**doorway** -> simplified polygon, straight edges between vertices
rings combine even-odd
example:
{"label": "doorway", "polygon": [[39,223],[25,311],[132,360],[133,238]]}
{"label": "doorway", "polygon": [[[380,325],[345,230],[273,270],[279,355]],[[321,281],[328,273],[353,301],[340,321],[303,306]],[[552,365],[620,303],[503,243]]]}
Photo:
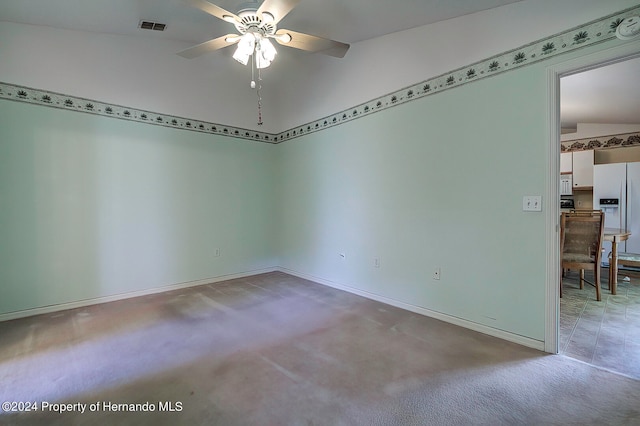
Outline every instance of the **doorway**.
{"label": "doorway", "polygon": [[[640,84],[636,84],[640,61],[638,46],[622,46],[552,67],[549,71],[550,94],[556,116],[551,118],[551,174],[559,183],[560,144],[570,145],[573,140],[581,141],[596,137],[640,131]],[[560,265],[558,252],[557,262],[551,261],[549,270],[556,274],[547,278],[554,287],[548,287],[546,348],[549,352],[561,354],[640,379],[640,274],[629,274],[629,281],[621,280],[615,297],[609,293],[607,269],[603,269],[603,295],[601,303],[595,301],[595,289],[587,285],[583,291],[579,289],[577,271],[565,277],[563,297],[561,301],[558,293]],[[557,251],[559,206],[559,201],[556,208],[549,202],[549,231],[547,245],[552,253],[554,244]],[[575,200],[576,208],[598,208],[598,203],[593,201],[593,191],[588,188],[582,188],[567,198]],[[549,196],[559,200],[559,187],[555,188]],[[634,74],[627,74],[632,69]]]}

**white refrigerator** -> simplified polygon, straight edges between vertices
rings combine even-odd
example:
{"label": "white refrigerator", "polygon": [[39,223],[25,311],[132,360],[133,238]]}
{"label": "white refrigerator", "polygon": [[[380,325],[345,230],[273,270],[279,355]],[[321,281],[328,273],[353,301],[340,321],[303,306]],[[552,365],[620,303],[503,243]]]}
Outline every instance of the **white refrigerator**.
{"label": "white refrigerator", "polygon": [[[627,252],[640,253],[640,162],[627,163],[598,164],[594,166],[593,204],[595,209],[602,209],[605,214],[605,227],[622,228],[630,231],[631,235],[627,241],[618,244],[618,250]],[[605,250],[603,261],[608,264],[608,256],[611,250],[611,243],[605,241],[603,245]]]}

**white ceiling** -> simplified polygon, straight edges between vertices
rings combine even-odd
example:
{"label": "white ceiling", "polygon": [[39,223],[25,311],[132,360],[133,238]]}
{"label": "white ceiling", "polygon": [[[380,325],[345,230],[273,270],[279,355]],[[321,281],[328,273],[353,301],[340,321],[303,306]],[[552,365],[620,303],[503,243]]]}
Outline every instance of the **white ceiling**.
{"label": "white ceiling", "polygon": [[[77,30],[142,37],[152,37],[163,40],[184,42],[184,48],[235,31],[231,25],[190,6],[182,0],[0,0],[0,20],[21,23]],[[307,33],[348,43],[354,43],[399,31],[517,2],[522,0],[342,0],[303,0],[280,22],[279,27]],[[640,59],[636,59],[563,78],[561,82],[561,118],[564,127],[572,127],[576,122],[638,124],[640,120]],[[162,32],[138,29],[139,20],[149,20],[166,24],[166,30]],[[312,55],[292,49],[281,48],[279,54],[297,58],[298,62],[312,59]],[[233,12],[237,11],[242,0],[212,0],[219,6]],[[225,60],[229,60],[229,53],[225,52]]]}
{"label": "white ceiling", "polygon": [[563,127],[572,128],[578,123],[640,124],[640,58],[635,58],[561,78],[561,119]]}
{"label": "white ceiling", "polygon": [[[229,24],[190,6],[182,0],[0,0],[0,20],[61,28],[140,36],[151,36],[148,31],[139,30],[137,26],[141,19],[165,23],[167,27],[164,33],[153,34],[152,36],[197,43],[232,32],[234,28]],[[347,43],[353,43],[387,34],[517,2],[522,0],[399,0],[395,1],[377,0],[303,0],[280,22],[279,27],[333,39]],[[211,2],[231,12],[236,12],[245,0],[212,0]]]}

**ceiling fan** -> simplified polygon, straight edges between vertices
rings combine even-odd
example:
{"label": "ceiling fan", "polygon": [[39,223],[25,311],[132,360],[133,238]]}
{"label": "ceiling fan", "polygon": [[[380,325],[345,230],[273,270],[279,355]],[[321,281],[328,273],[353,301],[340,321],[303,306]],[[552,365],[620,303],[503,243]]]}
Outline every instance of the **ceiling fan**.
{"label": "ceiling fan", "polygon": [[275,57],[276,51],[270,40],[275,40],[278,44],[315,53],[320,53],[341,58],[345,55],[349,48],[349,44],[285,29],[277,29],[277,25],[301,0],[264,0],[258,7],[258,2],[254,1],[242,4],[239,11],[235,14],[205,0],[184,0],[189,4],[207,13],[234,25],[239,34],[228,34],[180,51],[178,55],[187,58],[193,58],[237,43],[238,47],[233,58],[246,65],[250,57],[255,57],[255,66],[259,69],[269,66]]}

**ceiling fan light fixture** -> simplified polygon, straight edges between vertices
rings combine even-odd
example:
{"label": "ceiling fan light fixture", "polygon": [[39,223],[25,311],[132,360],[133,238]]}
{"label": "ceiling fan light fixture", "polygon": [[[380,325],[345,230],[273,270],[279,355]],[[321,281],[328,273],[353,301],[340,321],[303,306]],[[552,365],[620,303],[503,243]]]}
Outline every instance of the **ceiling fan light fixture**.
{"label": "ceiling fan light fixture", "polygon": [[258,98],[258,125],[262,125],[261,104],[261,69],[268,67],[275,59],[277,52],[270,39],[275,39],[278,43],[297,49],[313,52],[317,52],[337,57],[343,57],[349,48],[347,44],[303,33],[287,30],[277,29],[277,25],[301,0],[247,0],[238,6],[236,14],[228,11],[212,3],[208,0],[185,0],[195,7],[217,18],[234,25],[239,35],[230,34],[212,39],[208,41],[178,52],[180,56],[191,58],[226,47],[232,44],[238,44],[232,58],[236,61],[246,66],[251,58],[251,88],[256,90]]}
{"label": "ceiling fan light fixture", "polygon": [[263,69],[269,67],[271,63],[272,62],[265,59],[260,55],[256,55],[256,68],[259,69]]}
{"label": "ceiling fan light fixture", "polygon": [[269,61],[273,61],[274,60],[277,53],[276,49],[270,41],[270,40],[266,39],[262,39],[260,42],[260,49],[264,57],[268,59]]}
{"label": "ceiling fan light fixture", "polygon": [[267,38],[263,38],[258,41],[255,52],[256,52],[256,66],[260,69],[268,67],[275,58],[277,52],[275,48],[271,42]]}
{"label": "ceiling fan light fixture", "polygon": [[234,59],[244,65],[247,65],[249,57],[253,54],[255,47],[255,43],[256,41],[254,35],[251,33],[247,33],[242,36],[239,41],[238,46],[233,56]]}
{"label": "ceiling fan light fixture", "polygon": [[247,65],[250,55],[245,54],[240,51],[240,49],[237,49],[233,56],[233,60],[234,59],[243,65]]}

